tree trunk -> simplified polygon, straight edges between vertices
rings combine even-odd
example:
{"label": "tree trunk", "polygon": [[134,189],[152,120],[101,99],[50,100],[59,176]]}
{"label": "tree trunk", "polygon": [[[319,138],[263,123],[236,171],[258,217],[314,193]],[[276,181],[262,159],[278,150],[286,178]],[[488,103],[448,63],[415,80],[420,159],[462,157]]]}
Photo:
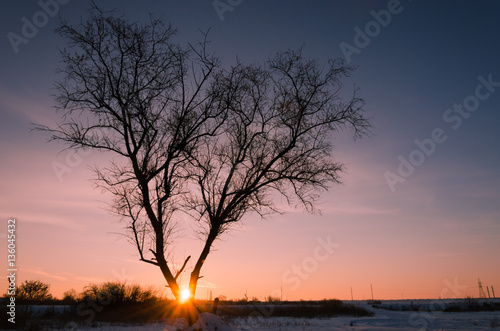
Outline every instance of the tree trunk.
{"label": "tree trunk", "polygon": [[168,285],[176,300],[177,304],[177,309],[174,310],[174,314],[170,317],[174,318],[184,318],[187,322],[189,326],[193,325],[199,319],[199,314],[197,309],[194,303],[194,294],[186,301],[182,303],[182,295],[181,290],[175,278],[168,267],[166,261],[163,257],[159,257],[158,261],[161,270]]}
{"label": "tree trunk", "polygon": [[219,228],[213,226],[207,238],[205,245],[201,254],[191,274],[189,286],[189,290],[191,295],[191,298],[194,299],[199,278],[201,278],[200,275],[201,269],[210,251],[211,246],[215,240],[217,236]]}

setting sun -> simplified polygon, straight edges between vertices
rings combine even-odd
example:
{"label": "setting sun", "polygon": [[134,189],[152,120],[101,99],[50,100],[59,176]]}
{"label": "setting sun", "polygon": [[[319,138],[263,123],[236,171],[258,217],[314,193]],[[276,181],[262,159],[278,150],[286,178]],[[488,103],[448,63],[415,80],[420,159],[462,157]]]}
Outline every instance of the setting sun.
{"label": "setting sun", "polygon": [[181,294],[181,302],[184,302],[188,300],[190,296],[190,293],[188,289],[184,289]]}

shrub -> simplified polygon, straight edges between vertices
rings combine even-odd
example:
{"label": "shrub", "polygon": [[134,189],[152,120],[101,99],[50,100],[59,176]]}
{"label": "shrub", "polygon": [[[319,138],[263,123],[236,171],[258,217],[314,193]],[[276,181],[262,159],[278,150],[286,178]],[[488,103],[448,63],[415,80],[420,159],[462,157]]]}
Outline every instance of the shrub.
{"label": "shrub", "polygon": [[93,284],[89,285],[81,295],[81,300],[84,301],[106,302],[108,304],[115,305],[137,303],[143,303],[152,302],[157,300],[157,296],[153,288],[143,289],[138,285],[126,285],[125,283],[115,282],[107,282],[100,285]]}
{"label": "shrub", "polygon": [[73,289],[70,290],[63,293],[63,297],[62,302],[68,304],[72,304],[77,302],[78,296],[77,292]]}
{"label": "shrub", "polygon": [[139,285],[130,285],[125,287],[125,297],[126,301],[141,303],[149,302],[158,300],[157,299],[157,293],[151,287],[146,289],[142,289]]}
{"label": "shrub", "polygon": [[16,292],[17,293],[16,297],[20,300],[31,302],[39,302],[53,299],[52,296],[49,292],[50,285],[37,280],[26,280],[19,286]]}
{"label": "shrub", "polygon": [[268,295],[270,296],[268,296],[266,301],[269,302],[280,302],[281,300],[281,298],[279,297]]}

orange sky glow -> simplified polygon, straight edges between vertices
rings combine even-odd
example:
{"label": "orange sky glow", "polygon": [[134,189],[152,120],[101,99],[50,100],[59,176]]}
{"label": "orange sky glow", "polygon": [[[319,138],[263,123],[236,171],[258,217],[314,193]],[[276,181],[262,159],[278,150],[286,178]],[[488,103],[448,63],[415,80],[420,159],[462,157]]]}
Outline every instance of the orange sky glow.
{"label": "orange sky glow", "polygon": [[[478,297],[478,279],[500,297],[500,129],[500,48],[493,42],[500,39],[498,2],[433,2],[401,0],[399,13],[358,51],[347,56],[339,45],[359,43],[358,30],[374,20],[372,11],[386,10],[388,1],[319,1],[313,6],[307,1],[268,2],[244,1],[221,20],[210,2],[96,0],[107,9],[117,8],[128,20],[148,21],[150,12],[166,18],[179,30],[178,41],[184,45],[200,41],[200,30],[210,29],[211,50],[223,58],[225,66],[235,62],[237,57],[244,63],[261,63],[277,51],[304,46],[304,53],[325,64],[327,59],[340,58],[357,68],[345,84],[348,95],[358,86],[373,126],[373,136],[354,141],[348,132],[333,137],[334,158],[346,165],[340,184],[323,193],[317,206],[322,213],[309,214],[276,198],[284,212],[264,220],[254,214],[245,215],[243,223],[217,240],[203,267],[195,298],[204,299],[224,295],[229,299],[281,297],[286,300],[355,299],[382,299],[400,299]],[[158,267],[140,261],[135,246],[123,236],[125,224],[107,211],[108,195],[93,187],[91,165],[106,165],[112,156],[97,152],[74,154],[62,144],[46,142],[48,135],[32,131],[33,123],[52,124],[61,116],[54,111],[53,85],[64,41],[54,33],[57,23],[55,15],[15,52],[6,35],[10,32],[21,33],[23,17],[31,17],[41,10],[37,2],[2,2],[0,10],[5,16],[0,22],[2,34],[0,78],[0,261],[7,274],[7,219],[16,218],[16,243],[17,285],[26,280],[40,280],[51,285],[50,292],[60,299],[70,288],[82,293],[86,285],[112,281],[155,287],[163,296],[173,298]],[[170,264],[178,268],[190,254],[192,258],[180,278],[182,287],[186,287],[193,264],[200,254],[201,244],[193,232],[193,223],[184,224],[168,254]],[[88,1],[66,1],[57,12],[72,22],[79,22],[88,10]],[[422,154],[421,164],[391,187],[385,174],[398,172],[402,158],[407,159]],[[435,143],[431,154],[421,152],[419,144],[432,138],[436,128],[446,135],[446,141]],[[474,110],[463,115],[464,110],[479,98]],[[5,281],[0,294],[8,290]]]}
{"label": "orange sky glow", "polygon": [[[243,225],[230,232],[216,243],[204,266],[196,297],[202,299],[223,295],[230,299],[280,297],[287,300],[338,298],[344,300],[355,299],[371,299],[371,285],[375,299],[400,299],[478,296],[477,279],[481,278],[484,284],[498,286],[500,269],[485,252],[498,250],[497,234],[491,229],[499,229],[492,218],[485,214],[472,225],[467,224],[465,217],[440,215],[441,203],[429,193],[424,199],[408,191],[409,213],[394,197],[381,205],[381,197],[373,197],[367,190],[384,185],[383,178],[370,170],[376,161],[372,160],[368,169],[351,165],[343,184],[322,195],[321,215],[313,215],[287,206],[284,215],[274,215],[265,221],[254,215],[246,217]],[[86,166],[90,161],[106,157],[97,153],[85,159],[70,173],[65,173],[62,182],[53,183],[55,175],[51,166],[39,167],[27,173],[22,182],[34,185],[15,185],[17,178],[5,178],[8,191],[2,193],[2,200],[10,209],[11,215],[1,214],[3,220],[15,216],[18,222],[18,282],[29,279],[38,279],[51,284],[51,293],[59,298],[72,287],[80,293],[86,285],[108,281],[117,281],[154,287],[172,299],[158,267],[140,262],[135,247],[122,236],[124,225],[107,213],[105,201],[108,197],[92,187],[92,173]],[[29,153],[13,152],[8,171],[14,171],[45,159],[65,162],[66,152],[58,154],[57,147],[46,155],[36,151],[43,143],[34,141]],[[200,241],[195,238],[187,224],[170,256],[179,266],[188,255],[200,254]],[[359,142],[359,152],[338,156],[354,165],[372,143],[367,140]],[[182,285],[187,286],[189,275],[185,270],[181,277]],[[26,212],[26,203],[32,207]]]}

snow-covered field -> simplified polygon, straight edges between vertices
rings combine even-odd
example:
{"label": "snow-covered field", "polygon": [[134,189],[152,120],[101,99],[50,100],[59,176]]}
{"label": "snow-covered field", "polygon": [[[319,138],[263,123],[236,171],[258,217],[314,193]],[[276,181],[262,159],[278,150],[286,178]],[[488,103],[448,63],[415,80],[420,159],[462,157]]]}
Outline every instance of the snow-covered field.
{"label": "snow-covered field", "polygon": [[[431,308],[431,311],[402,311],[374,308],[369,305],[364,306],[376,313],[370,317],[351,317],[317,318],[257,317],[235,318],[222,320],[218,317],[207,313],[201,314],[204,322],[200,322],[187,330],[222,331],[248,331],[252,330],[283,331],[316,330],[320,331],[351,330],[377,331],[384,330],[390,331],[401,330],[489,330],[500,329],[500,311],[490,312],[486,311],[476,312],[444,312],[432,309],[437,309],[445,303],[438,300],[426,301],[417,300],[414,302],[406,301],[390,301],[391,308],[403,308],[408,304],[421,304]],[[179,321],[173,325],[159,323],[138,326],[122,325],[95,324],[91,327],[75,327],[73,330],[140,331],[176,331],[184,330],[183,324]]]}

